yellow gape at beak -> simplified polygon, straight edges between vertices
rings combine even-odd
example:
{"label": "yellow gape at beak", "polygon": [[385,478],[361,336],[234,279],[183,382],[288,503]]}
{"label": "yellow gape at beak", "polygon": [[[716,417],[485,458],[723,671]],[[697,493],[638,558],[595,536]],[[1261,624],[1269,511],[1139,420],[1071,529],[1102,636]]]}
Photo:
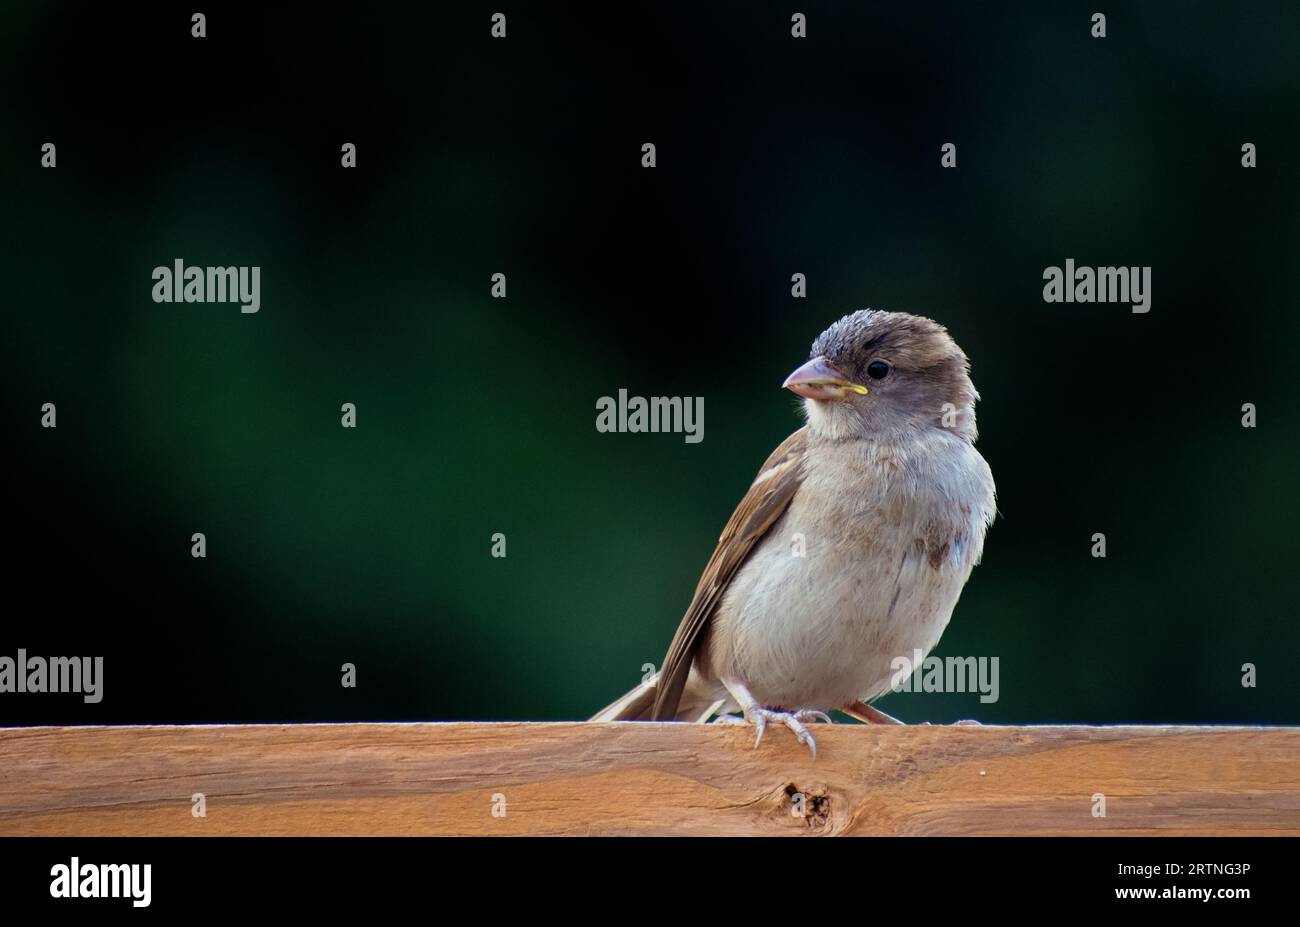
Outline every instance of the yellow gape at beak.
{"label": "yellow gape at beak", "polygon": [[803,397],[823,401],[843,400],[851,393],[859,395],[867,395],[869,391],[867,387],[853,382],[845,377],[822,355],[808,361],[792,373],[783,383],[783,387]]}

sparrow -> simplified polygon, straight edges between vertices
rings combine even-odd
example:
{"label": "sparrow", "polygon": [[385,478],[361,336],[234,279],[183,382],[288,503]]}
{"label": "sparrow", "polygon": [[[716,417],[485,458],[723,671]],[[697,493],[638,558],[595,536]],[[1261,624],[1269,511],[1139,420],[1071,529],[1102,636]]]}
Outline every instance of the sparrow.
{"label": "sparrow", "polygon": [[594,716],[591,720],[716,721],[754,726],[757,749],[769,724],[787,727],[816,756],[809,722],[829,721],[832,708],[869,723],[898,723],[869,703],[890,691],[898,657],[928,652],[938,643],[967,580],[981,556],[987,530],[996,513],[995,486],[989,466],[976,449],[975,388],[969,376],[969,360],[942,325],[918,315],[861,309],[833,323],[814,342],[808,360],[787,377],[782,387],[801,397],[806,423],[773,450],[725,526],[658,672]]}

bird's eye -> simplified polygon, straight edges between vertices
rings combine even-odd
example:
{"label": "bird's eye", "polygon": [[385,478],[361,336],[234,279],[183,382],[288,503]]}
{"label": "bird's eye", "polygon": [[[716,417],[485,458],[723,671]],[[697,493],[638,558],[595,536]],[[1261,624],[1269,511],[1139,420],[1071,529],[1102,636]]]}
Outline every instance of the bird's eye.
{"label": "bird's eye", "polygon": [[870,363],[866,368],[866,372],[869,377],[875,380],[881,380],[890,372],[890,365],[886,362],[877,360]]}

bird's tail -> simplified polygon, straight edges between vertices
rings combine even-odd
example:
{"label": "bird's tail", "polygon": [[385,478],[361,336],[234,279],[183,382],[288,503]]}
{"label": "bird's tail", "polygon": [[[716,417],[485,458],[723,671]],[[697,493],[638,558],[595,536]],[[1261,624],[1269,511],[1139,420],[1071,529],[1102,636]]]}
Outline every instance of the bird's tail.
{"label": "bird's tail", "polygon": [[[594,721],[647,721],[651,719],[657,688],[658,672],[651,678],[623,695],[588,720]],[[704,722],[721,707],[722,702],[702,703],[683,698],[672,720],[677,721]]]}

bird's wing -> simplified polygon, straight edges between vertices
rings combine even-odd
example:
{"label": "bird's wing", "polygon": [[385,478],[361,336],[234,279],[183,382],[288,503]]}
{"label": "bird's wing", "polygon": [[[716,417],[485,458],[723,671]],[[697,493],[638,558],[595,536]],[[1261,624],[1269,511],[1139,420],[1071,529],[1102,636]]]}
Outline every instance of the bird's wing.
{"label": "bird's wing", "polygon": [[771,454],[727,523],[698,584],[691,602],[671,643],[658,679],[651,720],[665,720],[674,718],[699,643],[730,583],[753,548],[787,509],[804,477],[804,459],[807,443],[807,427],[793,433]]}

